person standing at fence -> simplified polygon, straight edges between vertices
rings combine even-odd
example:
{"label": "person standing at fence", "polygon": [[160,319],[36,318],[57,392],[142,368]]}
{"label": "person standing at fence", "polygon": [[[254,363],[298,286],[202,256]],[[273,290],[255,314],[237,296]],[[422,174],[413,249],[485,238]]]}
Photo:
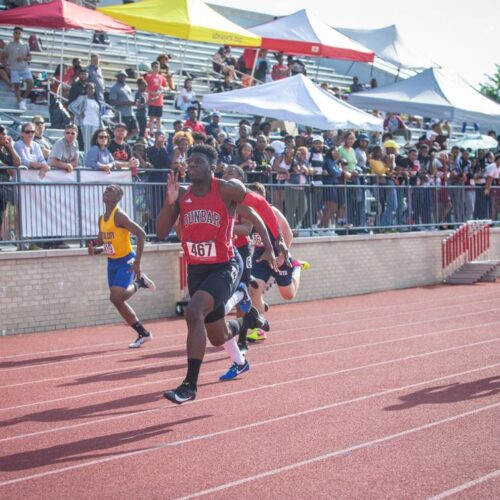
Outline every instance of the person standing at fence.
{"label": "person standing at fence", "polygon": [[127,161],[121,161],[115,160],[111,152],[108,148],[110,138],[107,129],[103,128],[100,128],[95,131],[91,141],[91,146],[85,158],[85,167],[96,170],[100,170],[108,173],[115,168],[137,168],[139,164],[138,158],[132,158]]}
{"label": "person standing at fence", "polygon": [[55,169],[64,170],[69,173],[78,167],[78,163],[79,155],[77,138],[78,132],[78,127],[74,124],[68,124],[65,128],[64,133],[64,137],[55,142],[48,158],[48,162],[51,168]]}
{"label": "person standing at fence", "polygon": [[[31,60],[30,46],[22,41],[23,28],[15,26],[13,30],[13,40],[6,46],[5,50],[7,65],[10,71],[10,78],[13,85],[15,94],[18,104],[20,110],[27,110],[27,99],[33,88],[33,77],[29,68],[29,63]],[[21,78],[26,84],[26,89],[21,94]]]}
{"label": "person standing at fence", "polygon": [[34,115],[31,121],[35,128],[35,133],[33,139],[41,148],[43,154],[45,159],[48,159],[52,148],[52,145],[49,139],[44,135],[45,129],[45,122],[44,118],[40,115]]}
{"label": "person standing at fence", "polygon": [[[177,175],[171,172],[168,178],[165,201],[158,218],[156,229],[159,239],[167,236],[175,223],[179,220],[181,241],[188,264],[188,285],[191,298],[185,312],[188,330],[187,343],[187,376],[177,388],[164,392],[164,397],[178,405],[196,398],[199,373],[206,348],[206,337],[215,346],[223,346],[232,357],[239,355],[241,370],[248,369],[248,363],[239,351],[236,340],[240,330],[247,327],[245,319],[225,321],[225,304],[235,291],[239,270],[234,255],[232,240],[232,229],[236,205],[252,206],[255,200],[240,182],[216,179],[213,175],[217,159],[217,152],[212,146],[200,145],[192,148],[188,160],[188,174],[192,184],[187,190],[179,186]],[[276,269],[276,260],[272,244],[262,220],[254,211],[249,210],[245,216],[258,229],[265,249],[260,259]]]}
{"label": "person standing at fence", "polygon": [[120,162],[128,162],[132,157],[132,150],[130,146],[126,141],[128,130],[126,123],[116,123],[113,128],[113,137],[109,143],[108,148],[113,156],[114,159]]}
{"label": "person standing at fence", "polygon": [[[156,288],[154,282],[147,277],[141,270],[141,262],[145,239],[145,234],[142,228],[132,221],[119,205],[124,193],[122,187],[115,185],[108,185],[103,194],[103,201],[106,207],[104,214],[99,217],[98,225],[99,231],[97,241],[90,241],[88,247],[89,255],[105,254],[108,259],[107,269],[110,292],[110,300],[125,321],[136,331],[138,336],[128,347],[133,348],[139,348],[145,342],[151,339],[152,335],[143,325],[132,308],[127,302],[141,287],[153,292]],[[132,247],[130,239],[132,233],[137,239],[137,247],[135,253]]]}
{"label": "person standing at fence", "polygon": [[[0,235],[1,233],[4,214],[7,204],[13,204],[15,199],[13,186],[7,186],[13,173],[13,169],[19,167],[21,163],[20,159],[16,151],[11,137],[7,135],[7,130],[2,126],[0,126]],[[11,167],[11,169],[5,168],[6,167]]]}
{"label": "person standing at fence", "polygon": [[485,174],[486,180],[484,194],[490,199],[491,209],[490,217],[494,222],[498,222],[498,216],[500,213],[500,154],[495,155],[495,161],[487,166]]}
{"label": "person standing at fence", "polygon": [[29,168],[40,170],[40,176],[42,179],[50,168],[44,157],[40,147],[33,139],[35,131],[32,123],[26,123],[21,126],[21,138],[15,143],[14,147],[21,161],[21,164]]}

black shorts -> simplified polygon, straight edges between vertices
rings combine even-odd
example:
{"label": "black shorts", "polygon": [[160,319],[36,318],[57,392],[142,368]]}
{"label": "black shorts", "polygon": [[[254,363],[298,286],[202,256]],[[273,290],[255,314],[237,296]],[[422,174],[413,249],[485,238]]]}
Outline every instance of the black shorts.
{"label": "black shorts", "polygon": [[138,128],[137,120],[133,116],[129,116],[123,117],[122,115],[122,122],[127,126],[128,132],[132,131],[133,130],[137,130]]}
{"label": "black shorts", "polygon": [[188,265],[188,288],[190,296],[193,297],[198,290],[202,290],[210,294],[214,300],[214,308],[205,318],[205,323],[211,323],[217,321],[225,316],[225,305],[236,289],[238,282],[240,270],[235,258],[226,263],[212,264]]}
{"label": "black shorts", "polygon": [[151,117],[157,117],[161,118],[162,116],[163,107],[161,106],[148,106],[148,116]]}
{"label": "black shorts", "polygon": [[243,263],[243,273],[240,281],[248,287],[250,284],[250,279],[252,268],[252,261],[250,245],[246,244],[245,246],[237,247],[237,251],[238,251],[242,259]]}

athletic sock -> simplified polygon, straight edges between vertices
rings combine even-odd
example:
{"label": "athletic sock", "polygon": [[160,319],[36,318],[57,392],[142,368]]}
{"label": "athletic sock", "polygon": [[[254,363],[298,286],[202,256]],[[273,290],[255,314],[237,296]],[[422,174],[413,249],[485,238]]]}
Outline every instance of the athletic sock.
{"label": "athletic sock", "polygon": [[230,357],[232,361],[236,363],[241,366],[245,363],[245,359],[240,351],[236,341],[236,337],[232,337],[222,345]]}
{"label": "athletic sock", "polygon": [[147,336],[150,334],[149,333],[144,327],[140,321],[137,321],[137,322],[130,326],[137,332],[139,336]]}
{"label": "athletic sock", "polygon": [[225,313],[226,315],[238,304],[240,303],[244,296],[242,291],[236,291],[225,304]]}
{"label": "athletic sock", "polygon": [[294,266],[292,273],[292,278],[295,278],[300,277],[301,272],[301,268],[300,265],[295,267]]}
{"label": "athletic sock", "polygon": [[187,374],[185,380],[194,391],[197,387],[197,383],[202,362],[202,360],[190,358],[188,358],[188,367]]}

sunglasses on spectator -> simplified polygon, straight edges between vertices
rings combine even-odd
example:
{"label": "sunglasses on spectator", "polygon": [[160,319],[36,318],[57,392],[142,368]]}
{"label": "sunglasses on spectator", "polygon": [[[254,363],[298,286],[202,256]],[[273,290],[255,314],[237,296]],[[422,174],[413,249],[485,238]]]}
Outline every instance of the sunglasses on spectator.
{"label": "sunglasses on spectator", "polygon": [[33,134],[36,132],[33,130],[26,130],[24,131],[23,132],[23,133],[28,134]]}
{"label": "sunglasses on spectator", "polygon": [[109,137],[110,136],[104,135],[98,135],[98,139],[108,139]]}

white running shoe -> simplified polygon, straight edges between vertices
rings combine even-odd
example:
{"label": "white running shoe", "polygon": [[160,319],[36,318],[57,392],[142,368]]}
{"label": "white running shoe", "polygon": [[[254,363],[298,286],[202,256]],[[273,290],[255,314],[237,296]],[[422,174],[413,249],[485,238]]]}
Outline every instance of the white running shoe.
{"label": "white running shoe", "polygon": [[136,340],[129,344],[128,347],[131,348],[140,348],[142,344],[146,342],[147,341],[152,339],[152,335],[149,331],[147,335],[139,335],[136,339]]}

